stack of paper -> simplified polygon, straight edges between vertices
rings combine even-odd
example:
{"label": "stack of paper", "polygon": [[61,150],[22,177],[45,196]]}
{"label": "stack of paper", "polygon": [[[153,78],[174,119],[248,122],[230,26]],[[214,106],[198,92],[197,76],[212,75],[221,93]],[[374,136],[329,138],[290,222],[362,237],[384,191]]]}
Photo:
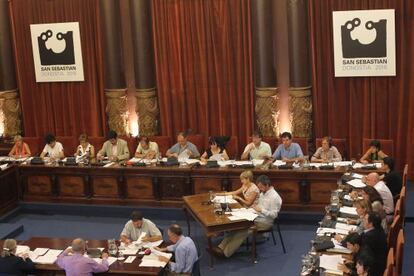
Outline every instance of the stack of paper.
{"label": "stack of paper", "polygon": [[318,228],[316,232],[318,236],[324,236],[326,234],[332,234],[334,233],[343,235],[347,235],[348,233],[348,231],[340,229],[326,228]]}
{"label": "stack of paper", "polygon": [[356,226],[355,225],[351,225],[344,223],[337,222],[335,226],[335,229],[340,229],[345,230],[349,232],[350,231],[354,231],[356,230]]}
{"label": "stack of paper", "polygon": [[158,256],[163,256],[169,259],[173,256],[172,255],[171,253],[166,253],[162,252],[152,249],[150,255],[147,255],[143,257],[141,262],[139,266],[142,267],[165,267],[167,263],[159,260]]}
{"label": "stack of paper", "polygon": [[343,275],[343,272],[338,269],[338,264],[342,264],[344,261],[344,260],[341,255],[324,255],[324,254],[320,256],[320,267],[325,268],[327,273],[341,275]]}
{"label": "stack of paper", "polygon": [[[107,261],[108,261],[109,266],[111,266],[116,260],[117,262],[117,258],[113,257],[108,257]],[[102,263],[102,258],[92,258],[94,261],[100,264]]]}
{"label": "stack of paper", "polygon": [[1,171],[5,170],[8,166],[8,164],[2,164],[4,165],[0,165],[0,169]]}
{"label": "stack of paper", "polygon": [[345,247],[344,247],[338,242],[333,238],[331,240],[334,244],[334,248],[327,249],[328,252],[331,252],[343,254],[351,254],[352,252],[352,251]]}
{"label": "stack of paper", "polygon": [[56,261],[57,257],[61,254],[63,250],[49,249],[46,254],[42,256],[38,256],[35,260],[32,260],[36,263],[43,264],[52,264]]}
{"label": "stack of paper", "polygon": [[160,241],[150,242],[146,242],[142,243],[142,247],[147,248],[152,248],[160,246],[163,242],[163,240],[158,240]]}
{"label": "stack of paper", "polygon": [[252,221],[258,216],[256,212],[252,208],[248,209],[242,208],[235,211],[231,212],[232,218],[229,220],[235,220],[235,218],[244,219],[250,221]]}
{"label": "stack of paper", "polygon": [[272,164],[276,166],[286,165],[286,162],[285,162],[281,160],[277,160]]}
{"label": "stack of paper", "polygon": [[234,164],[236,162],[233,160],[228,160],[226,161],[218,161],[218,165],[221,167],[224,167],[229,166]]}
{"label": "stack of paper", "polygon": [[263,164],[264,162],[264,160],[262,159],[253,159],[252,162],[254,166],[258,166]]}
{"label": "stack of paper", "polygon": [[114,165],[116,163],[112,162],[110,162],[106,164],[102,167],[110,167]]}
{"label": "stack of paper", "polygon": [[341,167],[348,166],[352,165],[352,161],[337,161],[339,162],[334,162],[334,166],[337,167]]}
{"label": "stack of paper", "polygon": [[218,203],[227,203],[231,204],[236,203],[238,202],[232,198],[234,197],[232,195],[228,195],[226,196],[215,196],[215,199],[214,197],[213,202]]}
{"label": "stack of paper", "polygon": [[253,162],[251,161],[236,161],[233,163],[237,166],[249,165],[253,165]]}
{"label": "stack of paper", "polygon": [[365,184],[360,180],[362,179],[354,179],[349,181],[346,183],[356,188],[362,188],[366,186],[366,184]]}
{"label": "stack of paper", "polygon": [[16,255],[20,256],[25,254],[29,254],[30,249],[29,246],[21,245],[17,245],[16,250]]}
{"label": "stack of paper", "polygon": [[340,213],[347,214],[351,215],[358,216],[356,209],[356,207],[352,207],[342,206],[344,207],[340,207]]}

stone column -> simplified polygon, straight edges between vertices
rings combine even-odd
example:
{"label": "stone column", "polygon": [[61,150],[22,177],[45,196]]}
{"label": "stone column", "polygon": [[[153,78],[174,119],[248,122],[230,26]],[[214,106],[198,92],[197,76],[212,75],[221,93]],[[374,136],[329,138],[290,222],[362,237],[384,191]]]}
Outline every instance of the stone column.
{"label": "stone column", "polygon": [[289,55],[290,73],[289,106],[290,117],[292,121],[292,133],[294,137],[312,137],[312,99],[310,69],[311,71],[309,52],[308,16],[308,0],[288,0],[288,11]]}
{"label": "stone column", "polygon": [[154,56],[154,50],[152,32],[152,23],[151,0],[130,0],[131,24],[131,28],[134,56],[134,62],[135,82],[136,90],[135,94],[136,100],[136,111],[138,115],[139,129],[140,135],[151,136],[159,135],[159,109],[156,88],[155,63]]}
{"label": "stone column", "polygon": [[101,0],[100,2],[102,33],[103,39],[105,75],[104,81],[105,89],[105,94],[107,102],[106,107],[106,111],[108,118],[108,124],[110,129],[116,131],[119,135],[123,135],[127,134],[127,103],[125,78],[123,74],[122,61],[122,48],[121,31],[119,0]]}
{"label": "stone column", "polygon": [[254,67],[255,95],[256,95],[255,112],[257,128],[261,131],[264,136],[274,136],[277,131],[277,127],[276,122],[278,114],[278,104],[276,84],[277,82],[275,68],[273,42],[273,23],[272,4],[273,0],[251,0],[252,20],[252,40],[253,48],[252,48]]}
{"label": "stone column", "polygon": [[3,132],[4,137],[11,137],[21,133],[21,112],[19,96],[16,82],[14,58],[12,47],[11,29],[10,26],[8,2],[7,0],[0,0],[0,132]]}

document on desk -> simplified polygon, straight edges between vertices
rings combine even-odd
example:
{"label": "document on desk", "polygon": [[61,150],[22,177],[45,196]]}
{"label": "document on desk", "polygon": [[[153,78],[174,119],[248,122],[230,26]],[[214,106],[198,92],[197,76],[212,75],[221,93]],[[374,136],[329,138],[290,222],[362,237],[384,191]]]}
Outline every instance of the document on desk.
{"label": "document on desk", "polygon": [[219,196],[215,196],[215,199],[214,197],[213,202],[218,203],[226,203],[233,204],[238,202],[232,198],[234,197],[231,195],[223,196],[217,195]]}
{"label": "document on desk", "polygon": [[114,162],[110,162],[106,164],[102,167],[106,167],[104,168],[109,167],[110,167],[114,165],[116,163]]}
{"label": "document on desk", "polygon": [[264,162],[264,160],[262,159],[253,159],[252,162],[254,166],[258,166],[263,164]]}
{"label": "document on desk", "polygon": [[344,261],[343,257],[340,255],[328,255],[322,254],[320,257],[320,267],[324,268],[331,273],[338,275],[343,275],[343,272],[338,269],[338,264],[343,263]]}
{"label": "document on desk", "polygon": [[163,240],[158,240],[160,241],[150,242],[144,242],[142,245],[142,247],[147,248],[152,248],[160,246],[163,242]]}
{"label": "document on desk", "polygon": [[356,207],[352,207],[342,206],[339,211],[340,211],[340,213],[348,214],[351,215],[358,216],[356,209]]}
{"label": "document on desk", "polygon": [[281,160],[277,160],[272,164],[276,166],[286,165],[286,162],[285,162]]}
{"label": "document on desk", "polygon": [[337,167],[341,167],[350,166],[352,165],[352,161],[336,161],[338,162],[333,162],[334,166]]}
{"label": "document on desk", "polygon": [[136,258],[136,256],[130,256],[123,262],[126,263],[132,263]]}
{"label": "document on desk", "polygon": [[326,234],[330,234],[334,233],[343,235],[347,235],[348,233],[348,231],[341,229],[325,228],[320,228],[322,227],[318,228],[316,232],[318,236],[324,236]]}
{"label": "document on desk", "polygon": [[21,245],[17,245],[16,250],[16,255],[28,254],[30,250],[30,247],[29,246]]}
{"label": "document on desk", "polygon": [[46,254],[42,256],[38,256],[35,260],[32,260],[36,263],[43,264],[52,264],[56,261],[57,257],[61,254],[63,250],[49,249]]}
{"label": "document on desk", "polygon": [[244,220],[252,221],[258,216],[256,212],[251,208],[247,209],[243,208],[241,208],[235,211],[231,212],[231,214],[233,217],[237,217],[241,219],[246,219]]}
{"label": "document on desk", "polygon": [[8,164],[2,164],[4,165],[0,165],[0,169],[1,171],[5,170],[8,166]]}
{"label": "document on desk", "polygon": [[327,249],[326,251],[329,252],[344,254],[351,254],[352,252],[351,250],[347,248],[342,246],[339,242],[334,239],[336,238],[332,238],[331,240],[334,244],[334,248]]}
{"label": "document on desk", "polygon": [[[108,261],[109,266],[111,266],[116,260],[117,262],[117,258],[115,257],[108,257],[107,261]],[[102,258],[92,258],[94,261],[100,264],[102,263]]]}
{"label": "document on desk", "polygon": [[363,188],[367,185],[363,183],[361,179],[354,179],[352,180],[351,180],[347,182],[346,183],[356,188]]}
{"label": "document on desk", "polygon": [[344,223],[337,222],[335,226],[335,229],[340,229],[345,230],[349,232],[350,231],[355,231],[357,227],[355,225],[351,225]]}
{"label": "document on desk", "polygon": [[141,262],[139,266],[142,267],[164,267],[168,264],[165,262],[163,262],[159,260],[158,256],[163,256],[169,259],[172,257],[172,254],[170,253],[161,252],[153,249],[152,251],[151,249],[151,254],[143,257]]}
{"label": "document on desk", "polygon": [[44,255],[49,249],[50,248],[37,248],[32,252],[38,256]]}

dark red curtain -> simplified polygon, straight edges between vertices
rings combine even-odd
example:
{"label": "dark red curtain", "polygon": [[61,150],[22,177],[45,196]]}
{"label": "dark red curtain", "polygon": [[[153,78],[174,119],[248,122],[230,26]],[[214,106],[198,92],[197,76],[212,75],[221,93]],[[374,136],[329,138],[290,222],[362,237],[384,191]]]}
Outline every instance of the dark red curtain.
{"label": "dark red curtain", "polygon": [[179,131],[191,128],[193,132],[208,135],[224,134],[238,136],[241,146],[245,143],[252,130],[254,122],[254,111],[251,51],[251,44],[250,1],[244,0],[228,0],[224,1],[210,0],[153,0],[153,17],[158,97],[160,105],[162,134],[173,136]]}
{"label": "dark red curtain", "polygon": [[[54,133],[59,136],[76,136],[85,131],[91,136],[100,136],[104,134],[105,124],[105,116],[103,98],[103,68],[101,52],[99,24],[99,0],[73,0],[69,1],[59,0],[10,0],[10,9],[16,57],[16,65],[23,116],[23,127],[25,136],[42,136],[49,132]],[[79,22],[80,30],[85,81],[81,82],[43,83],[36,83],[34,69],[30,30],[30,24],[47,23],[60,23],[62,22]]]}
{"label": "dark red curtain", "polygon": [[[414,68],[414,1],[400,0],[310,0],[310,30],[313,71],[313,94],[315,133],[318,138],[328,134],[334,137],[346,137],[349,142],[349,151],[352,156],[360,156],[362,152],[362,138],[394,139],[395,157],[400,171],[407,162],[412,176],[414,163]],[[334,78],[332,19],[332,11],[349,10],[357,9],[395,9],[396,21],[396,43],[397,77],[370,77]]]}

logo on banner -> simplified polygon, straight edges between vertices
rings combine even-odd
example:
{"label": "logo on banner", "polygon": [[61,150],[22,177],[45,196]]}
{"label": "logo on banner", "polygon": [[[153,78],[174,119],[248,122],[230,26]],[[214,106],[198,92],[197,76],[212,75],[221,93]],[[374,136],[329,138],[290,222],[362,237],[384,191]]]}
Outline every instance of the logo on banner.
{"label": "logo on banner", "polygon": [[371,10],[363,11],[359,10],[357,11],[343,11],[333,12],[334,60],[335,58],[335,76],[340,77],[363,76],[395,76],[395,33],[394,10]]}
{"label": "logo on banner", "polygon": [[36,82],[54,82],[77,81],[83,81],[84,79],[82,58],[80,38],[79,25],[77,22],[71,22],[69,23],[41,24],[36,24],[30,25],[32,40],[33,53],[35,68]]}

